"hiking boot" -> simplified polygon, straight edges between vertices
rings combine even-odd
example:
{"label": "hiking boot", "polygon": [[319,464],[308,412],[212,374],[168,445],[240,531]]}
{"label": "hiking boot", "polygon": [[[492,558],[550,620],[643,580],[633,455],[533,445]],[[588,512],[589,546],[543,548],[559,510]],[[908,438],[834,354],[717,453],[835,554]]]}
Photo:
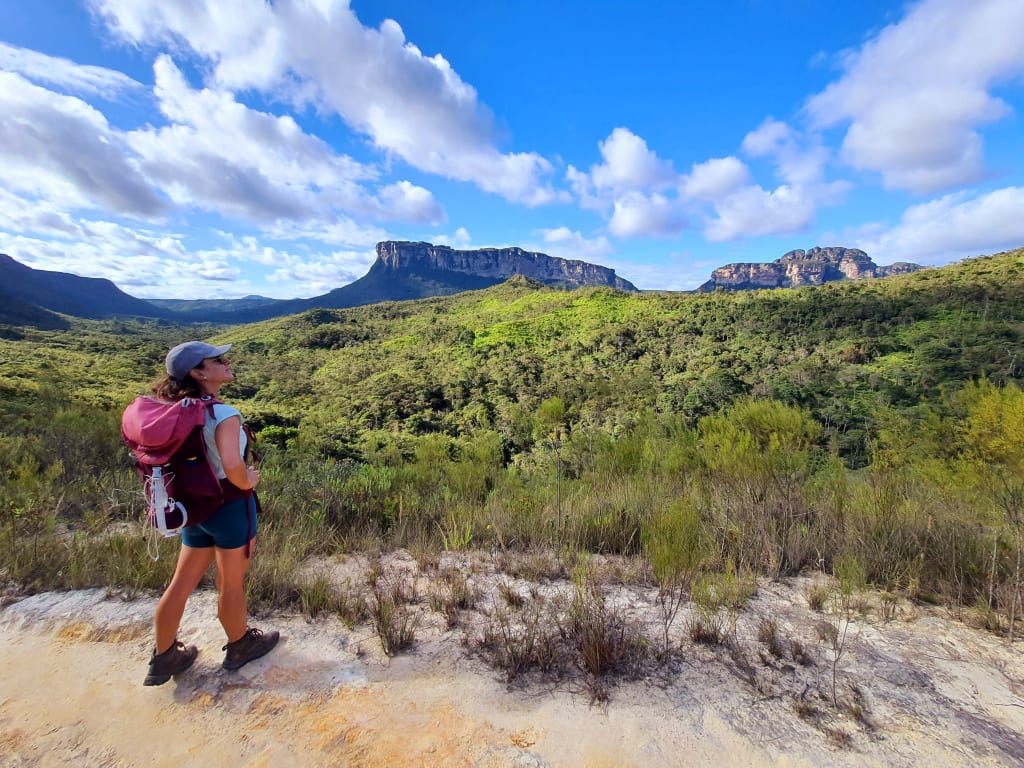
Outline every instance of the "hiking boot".
{"label": "hiking boot", "polygon": [[278,643],[280,636],[278,630],[265,633],[251,626],[239,640],[227,644],[221,649],[227,651],[222,665],[225,670],[236,670],[251,661],[259,658],[270,652]]}
{"label": "hiking boot", "polygon": [[144,681],[145,686],[161,685],[167,682],[172,676],[189,668],[193,663],[198,653],[198,649],[194,645],[186,647],[182,642],[176,640],[169,649],[160,654],[153,653],[149,666],[148,673]]}

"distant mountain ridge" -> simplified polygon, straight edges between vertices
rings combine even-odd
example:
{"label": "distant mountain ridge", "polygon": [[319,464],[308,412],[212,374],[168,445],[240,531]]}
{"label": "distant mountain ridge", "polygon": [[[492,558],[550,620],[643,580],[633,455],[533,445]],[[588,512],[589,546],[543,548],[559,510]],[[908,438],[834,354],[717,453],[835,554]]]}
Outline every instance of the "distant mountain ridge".
{"label": "distant mountain ridge", "polygon": [[175,313],[123,292],[108,279],[84,277],[62,272],[37,270],[22,264],[6,254],[0,254],[0,322],[23,323],[45,327],[59,327],[65,322],[54,313],[94,319],[122,316],[142,317],[160,319],[178,319]]}
{"label": "distant mountain ridge", "polygon": [[18,312],[0,310],[0,322],[33,324],[58,321],[57,315],[35,317],[27,308],[90,318],[130,316],[193,322],[247,323],[319,308],[339,309],[387,301],[399,301],[445,295],[490,287],[518,275],[549,285],[565,287],[608,286],[627,291],[637,291],[633,284],[617,276],[612,269],[576,260],[567,260],[515,247],[459,250],[423,242],[385,241],[376,244],[377,258],[365,276],[322,295],[306,299],[277,300],[253,295],[240,299],[159,299],[148,301],[129,296],[108,280],[35,270],[0,253],[0,297],[8,307],[19,306]]}
{"label": "distant mountain ridge", "polygon": [[815,247],[806,251],[798,249],[787,252],[780,259],[766,263],[737,263],[725,265],[714,270],[710,279],[698,288],[697,292],[708,292],[720,289],[736,291],[743,290],[820,285],[837,280],[875,278],[918,271],[924,267],[913,263],[898,262],[888,266],[877,266],[863,250],[840,247]]}
{"label": "distant mountain ridge", "polygon": [[[461,250],[425,242],[383,241],[376,245],[377,258],[365,275],[353,282],[313,298],[284,300],[253,296],[237,299],[167,299],[145,300],[128,295],[108,280],[29,268],[7,255],[0,253],[0,324],[58,327],[66,322],[56,313],[87,318],[136,317],[182,322],[248,323],[319,308],[338,309],[389,301],[399,301],[447,295],[490,287],[516,276],[558,287],[606,286],[629,292],[638,291],[633,284],[616,275],[613,269],[577,260],[568,260],[516,247]],[[887,266],[876,266],[864,251],[839,247],[814,247],[807,251],[794,249],[772,263],[733,263],[714,270],[710,279],[696,290],[700,292],[821,285],[830,281],[869,278],[918,271],[922,266],[902,262]]]}

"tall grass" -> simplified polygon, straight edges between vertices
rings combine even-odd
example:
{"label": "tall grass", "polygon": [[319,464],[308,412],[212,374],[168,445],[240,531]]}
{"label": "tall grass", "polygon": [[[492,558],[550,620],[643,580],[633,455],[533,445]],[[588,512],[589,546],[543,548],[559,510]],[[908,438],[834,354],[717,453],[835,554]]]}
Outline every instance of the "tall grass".
{"label": "tall grass", "polygon": [[[512,562],[544,552],[641,554],[650,560],[664,602],[666,651],[674,606],[696,582],[728,571],[779,577],[814,568],[834,573],[842,557],[851,556],[863,568],[865,584],[912,598],[983,607],[1001,628],[1012,633],[1022,611],[1022,538],[1024,534],[1024,395],[1013,385],[1002,388],[983,383],[958,392],[941,414],[922,407],[916,416],[886,414],[868,466],[852,472],[822,443],[818,426],[799,408],[772,401],[743,400],[690,426],[671,416],[645,416],[613,436],[570,424],[506,463],[498,434],[485,429],[460,439],[434,434],[412,441],[407,450],[376,451],[365,461],[327,457],[299,446],[269,450],[262,463],[260,534],[247,589],[255,605],[302,605],[310,615],[325,606],[324,585],[304,581],[302,565],[312,557],[404,547],[420,552],[491,550]],[[161,587],[173,566],[175,541],[158,542],[159,560],[150,559],[141,527],[142,492],[117,435],[115,417],[63,403],[51,420],[22,420],[0,433],[0,581],[31,591],[101,585],[137,590]]]}

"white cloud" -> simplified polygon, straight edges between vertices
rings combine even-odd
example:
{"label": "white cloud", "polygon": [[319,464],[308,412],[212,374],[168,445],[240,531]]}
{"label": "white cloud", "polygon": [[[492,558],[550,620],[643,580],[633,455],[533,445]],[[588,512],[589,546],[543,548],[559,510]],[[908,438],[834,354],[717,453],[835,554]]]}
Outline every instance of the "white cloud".
{"label": "white cloud", "polygon": [[984,175],[983,144],[977,127],[1008,115],[1009,107],[991,91],[1006,81],[1024,74],[1024,4],[1017,0],[926,0],[914,6],[903,20],[884,29],[858,51],[845,56],[843,77],[809,100],[806,109],[820,128],[849,123],[842,147],[842,157],[855,168],[880,172],[885,186],[926,193],[976,181]]}
{"label": "white cloud", "polygon": [[705,228],[705,237],[714,242],[731,240],[743,237],[793,233],[805,227],[813,218],[815,210],[814,201],[808,198],[801,189],[783,185],[770,192],[758,186],[749,186],[733,193],[715,203],[716,217],[709,221]]}
{"label": "white cloud", "polygon": [[755,183],[748,166],[736,157],[715,158],[693,166],[690,173],[681,179],[680,190],[684,198],[709,204],[714,212],[705,218],[704,235],[709,241],[718,242],[767,235],[790,234],[800,231],[812,222],[818,207],[836,202],[850,186],[845,182],[824,182],[824,170],[827,153],[816,138],[802,136],[785,123],[769,118],[743,138],[741,148],[748,156],[768,158],[773,161],[777,177],[785,182],[771,191]]}
{"label": "white cloud", "polygon": [[55,209],[48,205],[40,205],[0,187],[0,230],[33,235],[62,238],[82,237],[81,227],[66,212]]}
{"label": "white cloud", "polygon": [[619,127],[613,130],[612,134],[599,145],[604,162],[592,168],[590,174],[594,187],[600,190],[610,190],[614,194],[663,188],[675,180],[675,175],[669,162],[660,159],[648,147],[644,140],[626,128]]}
{"label": "white cloud", "polygon": [[132,43],[186,46],[213,65],[213,79],[223,87],[236,90],[255,88],[302,104],[310,101],[339,115],[353,128],[368,135],[377,147],[424,171],[471,183],[515,202],[536,206],[561,197],[544,179],[552,170],[550,162],[535,153],[502,154],[496,146],[493,118],[470,85],[464,82],[441,55],[426,56],[406,38],[398,23],[388,19],[377,29],[364,28],[345,2],[283,0],[272,5],[258,0],[93,0],[93,8],[113,30]]}
{"label": "white cloud", "polygon": [[155,63],[155,94],[169,125],[122,132],[110,126],[102,113],[76,97],[63,95],[32,84],[19,75],[0,71],[0,107],[6,118],[0,122],[0,160],[4,166],[3,187],[28,198],[50,201],[56,209],[89,209],[153,220],[168,214],[172,208],[197,208],[249,221],[269,231],[303,223],[308,235],[318,226],[338,237],[340,211],[348,211],[362,218],[433,223],[444,220],[445,213],[430,191],[406,181],[393,182],[373,192],[378,170],[337,154],[321,140],[303,132],[292,118],[252,110],[224,91],[191,89],[170,59],[162,55]]}
{"label": "white cloud", "polygon": [[573,194],[582,209],[589,210],[602,210],[607,208],[609,203],[601,198],[596,194],[590,174],[580,170],[570,164],[567,168],[565,177],[569,184]]}
{"label": "white cloud", "polygon": [[[140,228],[130,228],[114,222],[79,217],[51,207],[50,203],[29,201],[0,188],[0,251],[33,268],[109,279],[130,294],[144,298],[235,298],[254,293],[282,298],[322,294],[364,275],[374,258],[373,245],[386,236],[382,231],[361,230],[353,224],[333,236],[323,230],[316,231],[324,242],[360,243],[365,250],[314,251],[299,239],[306,233],[296,230],[285,233],[298,242],[289,250],[271,246],[257,236],[218,232],[223,245],[213,248],[190,248],[184,234]],[[272,289],[258,282],[271,267]]]}
{"label": "white cloud", "polygon": [[141,84],[124,74],[104,67],[77,64],[65,58],[52,57],[38,52],[0,42],[0,70],[17,73],[36,83],[44,83],[81,94],[92,94],[112,101],[124,93],[142,89]]}
{"label": "white cloud", "polygon": [[1024,187],[1007,187],[971,199],[962,194],[952,194],[906,209],[897,227],[887,230],[872,225],[861,237],[853,236],[853,244],[870,254],[877,263],[887,264],[896,261],[906,261],[925,264],[944,264],[966,257],[992,253],[1018,247],[1024,242]]}
{"label": "white cloud", "polygon": [[453,235],[436,235],[432,236],[432,243],[438,245],[447,245],[453,248],[462,250],[469,249],[472,245],[472,239],[470,234],[467,229],[463,227],[459,227]]}
{"label": "white cloud", "polygon": [[525,246],[528,250],[539,251],[555,257],[573,260],[580,260],[592,263],[603,264],[604,260],[613,250],[607,237],[601,236],[593,238],[587,238],[578,231],[570,230],[566,225],[551,229],[544,229],[539,231],[543,243]]}
{"label": "white cloud", "polygon": [[35,197],[42,197],[66,206],[95,209],[104,208],[116,214],[153,219],[161,216],[170,208],[139,169],[137,160],[119,132],[112,128],[100,112],[77,97],[62,95],[35,85],[14,73],[0,72],[0,165],[3,169],[1,183],[8,189]]}
{"label": "white cloud", "polygon": [[809,138],[798,135],[789,125],[768,117],[759,127],[745,136],[741,146],[745,153],[753,157],[769,157],[775,161],[780,178],[791,185],[809,185],[818,184],[824,176],[824,167],[828,154],[827,150],[821,146],[816,136]]}
{"label": "white cloud", "polygon": [[406,181],[400,181],[382,188],[380,194],[381,207],[377,218],[383,218],[413,222],[436,224],[443,222],[446,218],[444,210],[437,202],[430,191]]}
{"label": "white cloud", "polygon": [[685,227],[685,218],[676,204],[665,196],[657,193],[648,196],[638,192],[624,194],[615,200],[612,215],[608,225],[609,231],[617,237],[670,237],[679,235]]}
{"label": "white cloud", "polygon": [[713,202],[725,197],[739,189],[751,185],[751,174],[746,165],[736,157],[723,158],[714,158],[702,163],[694,164],[690,173],[681,180],[681,190],[686,197],[706,202]]}
{"label": "white cloud", "polygon": [[[84,239],[62,240],[34,238],[0,232],[0,251],[33,268],[109,279],[129,294],[143,298],[237,298],[254,293],[279,298],[319,295],[353,281],[365,274],[374,258],[373,251],[342,251],[311,254],[270,247],[253,237],[232,238],[224,247],[190,251],[179,239],[161,234],[131,231],[107,222],[81,222]],[[257,271],[262,275],[266,267],[272,268],[267,278],[270,288],[251,279]]]}
{"label": "white cloud", "polygon": [[339,213],[331,221],[306,223],[289,221],[282,221],[260,227],[268,237],[277,240],[288,240],[320,242],[328,245],[371,246],[382,240],[389,239],[387,231],[379,227],[355,222],[349,217]]}
{"label": "white cloud", "polygon": [[307,297],[319,295],[354,281],[365,274],[376,257],[373,249],[310,253],[301,247],[296,250],[281,249],[269,246],[257,237],[226,235],[224,246],[195,252],[195,258],[203,263],[211,273],[217,270],[226,278],[239,285],[232,285],[232,291],[239,296],[256,291],[250,287],[244,290],[241,286],[248,285],[245,276],[256,265],[271,268],[266,278],[270,287],[260,287],[259,294],[276,298],[289,298],[299,295]]}
{"label": "white cloud", "polygon": [[200,263],[175,239],[164,235],[131,231],[108,222],[81,221],[81,238],[63,240],[55,238],[43,239],[21,235],[10,235],[0,231],[0,251],[35,269],[64,272],[90,277],[106,278],[131,295],[142,297],[201,297],[205,278]]}
{"label": "white cloud", "polygon": [[125,134],[143,169],[179,207],[201,209],[249,221],[266,230],[286,231],[290,223],[311,230],[317,225],[338,232],[339,211],[349,211],[367,219],[433,222],[444,220],[445,213],[427,189],[402,181],[385,186],[376,195],[365,186],[376,182],[378,171],[334,152],[324,141],[303,131],[291,116],[279,116],[251,109],[223,90],[192,89],[168,56],[160,56],[154,64],[156,97],[169,124],[159,128],[148,127]]}
{"label": "white cloud", "polygon": [[661,159],[649,148],[644,140],[626,128],[615,129],[599,146],[603,162],[592,166],[586,174],[570,164],[565,175],[581,208],[597,210],[608,216],[608,229],[611,234],[622,238],[645,237],[671,237],[685,229],[685,217],[678,198],[668,196],[668,189],[680,181],[669,162]]}
{"label": "white cloud", "polygon": [[[833,203],[846,188],[845,184],[823,182],[826,152],[815,139],[802,137],[785,124],[770,118],[746,136],[741,147],[749,155],[773,159],[778,177],[786,182],[770,191],[755,183],[749,167],[737,157],[714,158],[693,165],[689,174],[676,175],[669,162],[659,159],[641,138],[624,128],[618,128],[599,146],[604,162],[585,173],[569,165],[566,177],[583,208],[609,211],[608,232],[618,238],[677,237],[694,221],[705,219],[704,234],[712,242],[762,235],[792,233],[807,226],[819,205]],[[671,195],[673,186],[679,196]]]}
{"label": "white cloud", "polygon": [[219,81],[229,85],[265,87],[273,84],[280,76],[280,33],[275,21],[273,7],[268,3],[245,0],[217,0],[213,2],[194,2],[190,0],[163,0],[151,2],[136,0],[85,0],[92,10],[113,32],[132,44],[164,45],[173,50],[189,48],[215,63]]}
{"label": "white cloud", "polygon": [[321,255],[313,259],[292,257],[282,258],[282,254],[275,253],[276,263],[283,264],[269,275],[268,280],[275,285],[275,290],[280,291],[285,295],[294,295],[296,289],[300,289],[306,297],[321,295],[339,287],[346,285],[365,275],[377,256],[372,250],[367,252],[339,251]]}
{"label": "white cloud", "polygon": [[127,136],[149,175],[158,181],[180,207],[194,206],[260,222],[271,222],[281,219],[313,219],[325,213],[312,189],[316,186],[346,192],[349,199],[359,196],[355,182],[372,174],[346,158],[337,158],[322,141],[303,133],[292,118],[257,112],[237,102],[231,94],[207,89],[200,91],[190,89],[180,71],[163,55],[155,62],[156,92],[162,111],[172,123],[164,128],[136,130]]}

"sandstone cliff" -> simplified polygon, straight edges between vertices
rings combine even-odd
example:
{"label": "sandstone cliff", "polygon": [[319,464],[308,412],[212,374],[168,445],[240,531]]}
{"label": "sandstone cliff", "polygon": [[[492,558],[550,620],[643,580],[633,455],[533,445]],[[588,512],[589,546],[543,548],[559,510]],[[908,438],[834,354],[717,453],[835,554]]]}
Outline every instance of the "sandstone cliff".
{"label": "sandstone cliff", "polygon": [[819,285],[836,280],[873,278],[912,272],[921,269],[919,265],[901,262],[888,266],[877,266],[863,250],[838,247],[814,247],[807,251],[799,250],[790,251],[776,261],[765,263],[739,263],[726,265],[713,271],[711,279],[699,287],[698,291],[709,292],[719,288],[730,290],[742,290]]}
{"label": "sandstone cliff", "polygon": [[518,247],[459,250],[423,242],[385,241],[377,244],[378,264],[394,272],[416,272],[422,270],[460,273],[500,281],[520,275],[548,284],[560,285],[572,288],[584,286],[608,286],[627,291],[638,290],[630,282],[618,277],[612,269],[577,260],[567,260],[536,252],[526,251]]}

